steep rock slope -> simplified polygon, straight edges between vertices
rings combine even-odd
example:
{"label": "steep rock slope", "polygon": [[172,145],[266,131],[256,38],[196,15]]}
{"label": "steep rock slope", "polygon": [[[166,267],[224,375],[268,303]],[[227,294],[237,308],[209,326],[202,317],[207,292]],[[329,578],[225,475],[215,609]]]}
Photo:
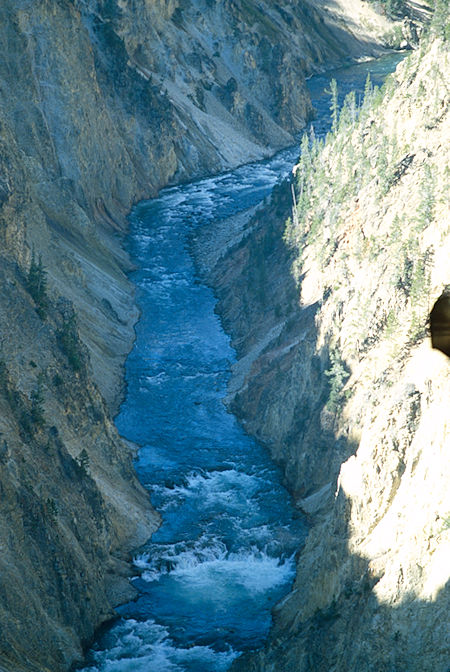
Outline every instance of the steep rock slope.
{"label": "steep rock slope", "polygon": [[379,53],[380,48],[377,44],[389,30],[389,23],[369,8],[365,9],[366,25],[352,32],[347,18],[365,5],[355,2],[352,13],[340,3],[341,16],[330,12],[326,3],[318,8],[315,3],[265,2],[200,0],[141,3],[127,0],[112,14],[110,25],[123,40],[132,66],[145,78],[157,85],[170,103],[176,120],[183,130],[182,146],[178,152],[180,163],[177,177],[190,176],[202,166],[211,171],[262,157],[281,147],[293,143],[296,135],[312,112],[305,88],[305,77],[332,60]]}
{"label": "steep rock slope", "polygon": [[[71,2],[6,2],[1,7],[0,36],[4,57],[1,64],[1,103],[2,247],[16,259],[25,272],[29,266],[32,247],[40,254],[47,270],[50,287],[76,303],[82,337],[89,348],[96,378],[107,401],[112,404],[116,403],[123,358],[129,349],[137,313],[130,300],[131,286],[125,278],[126,258],[120,247],[126,214],[134,200],[165,184],[176,168],[170,113],[158,102],[152,88],[126,67],[126,58],[118,49],[111,51],[108,70],[116,75],[117,85],[113,89],[103,82],[97,65],[100,49],[95,50],[79,13]],[[139,122],[145,114],[145,125]],[[130,94],[136,89],[135,100]]]}
{"label": "steep rock slope", "polygon": [[68,669],[73,659],[80,656],[80,642],[87,643],[100,623],[113,617],[112,605],[133,595],[128,583],[127,551],[146,540],[157,525],[157,517],[149,506],[148,498],[138,483],[131,462],[131,451],[120,440],[90,373],[87,353],[77,338],[73,325],[73,308],[65,301],[48,306],[45,321],[38,315],[29,294],[21,287],[23,279],[10,259],[2,258],[0,271],[2,286],[0,306],[2,333],[0,374],[0,669],[5,670],[35,671]]}
{"label": "steep rock slope", "polygon": [[275,609],[273,634],[265,651],[243,657],[232,669],[250,671],[312,672],[384,670],[447,672],[449,659],[448,619],[449,597],[449,422],[450,366],[445,354],[432,350],[427,331],[428,311],[449,282],[450,245],[449,186],[449,44],[435,41],[401,64],[382,92],[367,90],[366,100],[359,113],[349,97],[325,147],[303,143],[303,155],[296,169],[296,205],[283,235],[291,197],[289,185],[280,186],[271,203],[245,224],[241,239],[207,274],[219,297],[219,311],[240,355],[228,399],[250,432],[262,439],[281,466],[299,507],[310,516],[312,529],[299,561],[294,591]]}
{"label": "steep rock slope", "polygon": [[[131,266],[122,248],[128,210],[136,200],[155,194],[161,186],[255,158],[290,142],[310,112],[303,85],[304,76],[327,60],[373,52],[386,23],[374,15],[374,26],[346,34],[341,18],[307,4],[242,2],[132,2],[108,0],[4,0],[0,7],[0,269],[1,284],[0,405],[0,566],[0,666],[9,671],[66,670],[97,627],[113,615],[112,606],[129,594],[126,580],[118,583],[118,575],[127,575],[126,552],[149,536],[158,521],[132,471],[130,449],[119,438],[110,418],[120,403],[124,359],[132,344],[137,316],[132,287],[125,275]],[[303,37],[291,38],[290,27]]]}
{"label": "steep rock slope", "polygon": [[327,19],[327,11],[281,3],[277,9],[249,2],[227,3],[176,2],[138,3],[109,0],[38,2],[5,0],[1,8],[0,38],[4,55],[0,65],[2,218],[6,229],[5,242],[13,241],[14,253],[22,268],[29,266],[33,245],[48,271],[50,285],[76,303],[82,340],[88,347],[97,383],[109,404],[116,409],[122,374],[121,363],[131,344],[136,311],[129,299],[131,288],[123,274],[129,266],[120,246],[126,214],[133,203],[172,181],[188,179],[261,157],[290,143],[311,113],[303,78],[328,61],[377,52],[377,42],[389,24],[369,10],[370,28],[359,30],[357,37],[345,32],[340,18]]}

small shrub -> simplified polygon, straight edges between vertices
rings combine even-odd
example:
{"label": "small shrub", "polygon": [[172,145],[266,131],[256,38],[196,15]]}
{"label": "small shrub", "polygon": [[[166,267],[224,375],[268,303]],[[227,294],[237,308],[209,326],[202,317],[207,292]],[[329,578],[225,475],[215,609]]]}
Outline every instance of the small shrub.
{"label": "small shrub", "polygon": [[19,424],[20,428],[20,433],[22,438],[28,438],[33,435],[34,427],[34,421],[30,412],[23,408],[18,419]]}
{"label": "small shrub", "polygon": [[8,375],[7,368],[4,361],[0,359],[0,386],[3,390],[6,386],[8,381]]}
{"label": "small shrub", "polygon": [[55,521],[58,515],[58,508],[56,502],[53,498],[47,498],[46,502],[45,503],[45,509],[48,514],[49,518]]}
{"label": "small shrub", "polygon": [[57,373],[53,377],[53,384],[57,387],[59,387],[64,384],[63,383],[64,381],[61,375]]}
{"label": "small shrub", "polygon": [[388,314],[386,318],[385,329],[385,334],[386,338],[390,338],[394,334],[398,327],[398,318],[396,313],[392,308]]}

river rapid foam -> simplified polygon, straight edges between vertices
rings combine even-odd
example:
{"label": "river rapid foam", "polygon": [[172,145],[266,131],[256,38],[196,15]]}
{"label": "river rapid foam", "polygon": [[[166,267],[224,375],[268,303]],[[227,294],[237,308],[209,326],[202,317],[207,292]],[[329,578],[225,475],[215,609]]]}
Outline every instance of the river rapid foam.
{"label": "river rapid foam", "polygon": [[[136,331],[136,344],[127,361],[127,396],[116,422],[121,434],[141,446],[135,468],[164,520],[161,527],[135,557],[137,600],[118,609],[121,619],[92,647],[84,667],[85,672],[223,672],[242,651],[262,646],[270,628],[272,606],[289,592],[295,573],[295,556],[304,541],[307,529],[281,482],[281,475],[261,446],[248,436],[222,404],[235,355],[214,311],[215,301],[212,291],[198,281],[188,245],[189,237],[210,222],[224,219],[255,205],[269,195],[274,185],[290,172],[299,154],[295,146],[264,162],[243,166],[235,171],[187,185],[165,189],[158,199],[139,204],[131,215],[130,253],[138,270],[133,274],[141,316]],[[316,135],[323,135],[329,127],[329,96],[324,92],[332,76],[336,78],[342,95],[353,89],[362,91],[368,71],[378,82],[394,67],[400,56],[392,55],[376,62],[357,65],[312,78],[309,85],[318,116],[315,126]]]}

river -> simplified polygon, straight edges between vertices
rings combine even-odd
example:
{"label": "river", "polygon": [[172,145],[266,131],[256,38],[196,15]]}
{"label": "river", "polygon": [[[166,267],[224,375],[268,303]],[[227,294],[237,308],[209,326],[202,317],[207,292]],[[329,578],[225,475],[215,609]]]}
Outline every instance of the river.
{"label": "river", "polygon": [[[298,145],[267,160],[207,179],[162,191],[159,198],[137,205],[130,217],[129,251],[138,270],[132,274],[141,313],[135,346],[127,361],[127,395],[116,421],[120,434],[141,446],[135,469],[164,520],[160,528],[135,557],[137,600],[118,609],[121,618],[99,639],[87,656],[84,672],[224,672],[242,651],[262,646],[270,628],[272,606],[289,591],[295,572],[295,555],[302,546],[307,531],[265,450],[245,433],[222,403],[235,355],[217,317],[213,292],[198,281],[187,241],[199,228],[253,206],[269,194],[275,183],[290,172],[298,157]],[[317,113],[315,134],[322,137],[330,125],[329,96],[325,91],[332,76],[337,80],[341,98],[352,89],[362,92],[368,71],[378,84],[402,57],[395,53],[372,62],[351,66],[311,78],[308,84]]]}

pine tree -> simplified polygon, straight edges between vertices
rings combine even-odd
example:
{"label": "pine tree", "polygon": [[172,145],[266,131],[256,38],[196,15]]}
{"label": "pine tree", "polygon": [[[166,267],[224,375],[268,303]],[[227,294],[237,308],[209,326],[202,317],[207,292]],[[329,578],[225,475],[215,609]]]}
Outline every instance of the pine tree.
{"label": "pine tree", "polygon": [[309,181],[311,172],[312,160],[309,139],[307,133],[304,133],[302,139],[300,151],[300,157],[297,172],[297,187],[298,193],[297,206],[298,218],[301,220],[309,206]]}
{"label": "pine tree", "polygon": [[368,72],[365,83],[363,101],[361,109],[361,116],[366,117],[369,112],[371,104],[373,93],[373,87],[370,74]]}
{"label": "pine tree", "polygon": [[58,338],[60,346],[67,357],[71,368],[75,371],[80,371],[82,368],[83,359],[80,346],[76,318],[74,313],[63,321],[62,329],[58,331]]}
{"label": "pine tree", "polygon": [[33,250],[30,267],[26,283],[26,286],[36,305],[36,310],[41,319],[45,319],[48,308],[47,283],[47,274],[44,268],[41,255],[40,254],[38,262],[36,260],[34,251]]}
{"label": "pine tree", "polygon": [[432,221],[434,216],[435,202],[435,194],[436,178],[431,167],[427,164],[424,165],[424,177],[420,189],[421,201],[417,213],[417,222],[419,231],[425,229]]}
{"label": "pine tree", "polygon": [[338,98],[338,92],[337,83],[335,79],[333,78],[330,83],[330,92],[331,94],[330,109],[332,117],[332,125],[331,129],[333,134],[335,134],[338,128],[339,111]]}
{"label": "pine tree", "polygon": [[84,474],[88,474],[89,472],[90,464],[90,460],[89,455],[84,447],[79,454],[77,458],[77,462],[80,468]]}
{"label": "pine tree", "polygon": [[448,0],[434,0],[434,12],[431,24],[431,29],[433,33],[445,41],[450,41],[450,9]]}

